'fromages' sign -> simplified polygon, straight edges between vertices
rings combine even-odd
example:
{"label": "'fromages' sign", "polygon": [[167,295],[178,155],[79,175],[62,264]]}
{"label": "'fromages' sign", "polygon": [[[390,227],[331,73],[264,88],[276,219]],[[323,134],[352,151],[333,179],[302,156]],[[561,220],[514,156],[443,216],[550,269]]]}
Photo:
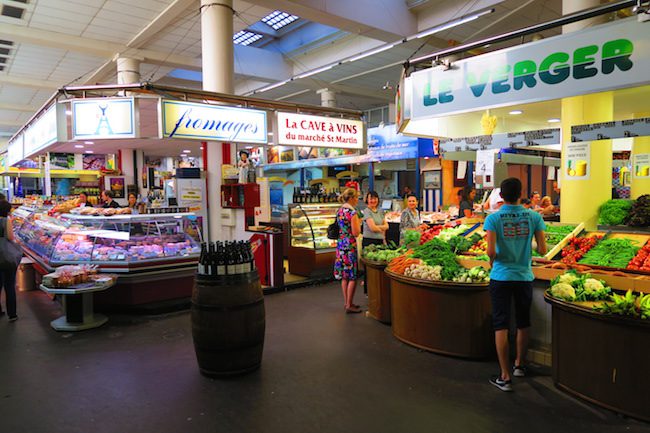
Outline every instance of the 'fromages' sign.
{"label": "'fromages' sign", "polygon": [[161,100],[160,121],[161,137],[235,142],[264,144],[268,141],[266,112],[258,110],[194,103],[179,101]]}

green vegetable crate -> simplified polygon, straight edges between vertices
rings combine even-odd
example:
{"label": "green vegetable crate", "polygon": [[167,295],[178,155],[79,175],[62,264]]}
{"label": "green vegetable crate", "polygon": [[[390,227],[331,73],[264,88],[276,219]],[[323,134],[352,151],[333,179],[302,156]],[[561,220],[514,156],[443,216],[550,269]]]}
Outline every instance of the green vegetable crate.
{"label": "green vegetable crate", "polygon": [[582,222],[577,225],[573,224],[556,223],[552,222],[545,222],[547,228],[552,227],[576,227],[571,231],[567,233],[557,244],[553,245],[547,245],[549,249],[546,255],[541,259],[546,260],[551,260],[568,244],[569,240],[573,237],[577,237],[584,229],[585,224]]}

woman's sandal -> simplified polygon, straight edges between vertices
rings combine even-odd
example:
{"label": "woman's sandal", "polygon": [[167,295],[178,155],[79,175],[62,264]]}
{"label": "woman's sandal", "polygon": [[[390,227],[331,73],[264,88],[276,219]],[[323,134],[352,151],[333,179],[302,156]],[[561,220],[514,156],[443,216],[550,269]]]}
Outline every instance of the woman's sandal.
{"label": "woman's sandal", "polygon": [[346,308],[346,314],[351,314],[362,313],[362,311],[360,308],[352,306],[354,307],[350,308]]}

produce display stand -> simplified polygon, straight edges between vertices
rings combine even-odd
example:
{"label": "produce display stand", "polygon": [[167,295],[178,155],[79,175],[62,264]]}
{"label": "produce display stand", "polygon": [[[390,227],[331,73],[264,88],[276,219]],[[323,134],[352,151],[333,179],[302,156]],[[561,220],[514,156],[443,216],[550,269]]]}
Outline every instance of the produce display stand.
{"label": "produce display stand", "polygon": [[390,280],[384,271],[387,265],[386,263],[382,262],[371,261],[362,257],[361,261],[365,266],[367,280],[366,284],[368,300],[368,315],[376,320],[387,324],[391,324],[391,303]]}
{"label": "produce display stand", "polygon": [[62,305],[65,315],[51,322],[52,328],[58,331],[79,331],[96,328],[106,323],[108,319],[106,316],[94,313],[94,302],[93,297],[94,293],[108,289],[114,285],[114,280],[107,284],[85,283],[63,288],[52,288],[41,284],[40,289],[49,294],[62,295]]}
{"label": "produce display stand", "polygon": [[[558,254],[568,244],[569,240],[573,237],[577,237],[584,229],[585,224],[582,222],[575,227],[575,229],[565,236],[563,239],[550,249],[544,257],[545,260],[550,260]],[[571,224],[565,224],[549,222],[545,222],[547,226],[560,226],[573,225]]]}
{"label": "produce display stand", "polygon": [[545,294],[545,301],[552,306],[552,371],[554,383],[560,389],[598,405],[641,420],[650,421],[648,393],[650,386],[650,376],[645,374],[650,356],[650,320],[637,319],[628,317],[605,315],[586,307],[552,298]]}
{"label": "produce display stand", "polygon": [[391,282],[391,318],[393,335],[402,342],[435,353],[473,359],[481,359],[492,357],[495,353],[490,300],[488,290],[489,283],[463,283],[443,281],[427,281],[408,277],[385,270]]}

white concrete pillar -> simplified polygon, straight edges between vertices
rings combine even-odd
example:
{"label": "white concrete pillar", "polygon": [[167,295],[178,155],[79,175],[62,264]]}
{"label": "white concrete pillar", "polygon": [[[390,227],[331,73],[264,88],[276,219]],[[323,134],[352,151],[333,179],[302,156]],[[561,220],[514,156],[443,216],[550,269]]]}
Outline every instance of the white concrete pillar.
{"label": "white concrete pillar", "polygon": [[[128,84],[139,83],[141,78],[140,71],[140,65],[141,61],[139,59],[124,57],[118,57],[116,62],[117,68],[117,80],[118,84]],[[125,184],[130,185],[134,184],[137,173],[134,172],[133,155],[133,149],[121,149],[120,153],[122,174],[125,176]]]}
{"label": "white concrete pillar", "polygon": [[[232,37],[233,33],[233,0],[201,0],[201,8],[200,12],[201,20],[202,62],[203,90],[232,94],[234,90],[234,58]],[[221,142],[207,142],[207,177],[208,199],[208,222],[209,232],[207,238],[211,240],[228,240],[233,238],[231,229],[221,225],[221,194],[223,153]]]}
{"label": "white concrete pillar", "polygon": [[326,88],[324,89],[318,90],[317,93],[320,94],[321,98],[321,106],[326,107],[336,107],[336,92]]}
{"label": "white concrete pillar", "polygon": [[116,62],[117,66],[117,80],[118,84],[128,84],[139,83],[141,78],[140,71],[140,60],[135,58],[119,57]]}

